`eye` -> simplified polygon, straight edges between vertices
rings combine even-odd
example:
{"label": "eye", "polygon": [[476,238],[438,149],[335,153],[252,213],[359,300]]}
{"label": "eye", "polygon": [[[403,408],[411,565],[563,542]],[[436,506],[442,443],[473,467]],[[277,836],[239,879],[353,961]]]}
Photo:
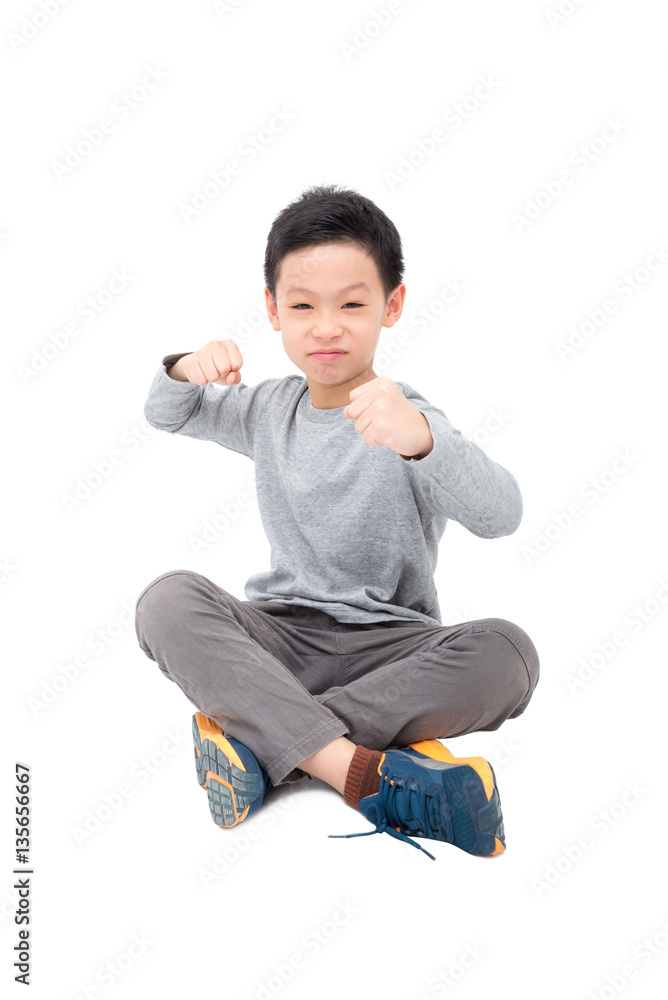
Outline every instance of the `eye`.
{"label": "eye", "polygon": [[[301,304],[296,304],[289,308],[301,311],[303,307],[307,309],[312,308],[309,304],[303,303],[299,303]],[[356,302],[350,302],[345,304],[344,309],[348,306],[352,306],[358,308],[362,308],[363,304]]]}

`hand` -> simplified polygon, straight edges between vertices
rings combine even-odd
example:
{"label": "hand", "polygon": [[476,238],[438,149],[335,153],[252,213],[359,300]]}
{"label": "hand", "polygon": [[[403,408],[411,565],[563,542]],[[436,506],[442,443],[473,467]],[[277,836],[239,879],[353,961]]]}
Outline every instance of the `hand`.
{"label": "hand", "polygon": [[403,394],[395,382],[385,377],[377,377],[353,389],[349,394],[352,402],[343,410],[344,416],[356,420],[354,429],[361,434],[365,443],[373,445],[387,445],[404,457],[425,456],[433,447],[433,440],[427,419]]}
{"label": "hand", "polygon": [[239,348],[232,339],[222,341],[212,340],[201,349],[179,359],[170,371],[173,377],[200,385],[211,383],[226,385],[232,385],[241,383],[241,369],[243,361]]}

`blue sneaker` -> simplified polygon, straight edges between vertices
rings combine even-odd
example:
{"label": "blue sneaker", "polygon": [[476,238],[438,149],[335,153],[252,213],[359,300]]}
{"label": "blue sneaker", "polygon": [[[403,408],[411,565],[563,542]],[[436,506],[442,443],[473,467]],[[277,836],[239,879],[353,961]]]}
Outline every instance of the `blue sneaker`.
{"label": "blue sneaker", "polygon": [[200,712],[193,714],[193,734],[196,770],[199,783],[206,788],[211,815],[217,826],[230,828],[258,811],[266,795],[273,787],[273,783],[254,755],[244,744],[232,737],[225,737],[221,728],[215,720]]}
{"label": "blue sneaker", "polygon": [[500,799],[492,766],[482,757],[456,758],[437,740],[425,740],[400,748],[385,751],[379,763],[380,786],[378,792],[361,798],[358,805],[359,810],[375,826],[375,830],[338,836],[352,837],[385,832],[421,850],[435,861],[434,857],[406,834],[450,843],[473,855],[489,857],[505,852],[505,841]]}

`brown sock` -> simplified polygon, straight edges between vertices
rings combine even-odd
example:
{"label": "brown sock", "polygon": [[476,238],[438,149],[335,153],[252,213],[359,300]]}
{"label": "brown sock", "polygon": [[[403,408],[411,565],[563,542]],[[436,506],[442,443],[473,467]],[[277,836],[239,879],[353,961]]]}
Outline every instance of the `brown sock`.
{"label": "brown sock", "polygon": [[347,774],[344,789],[344,801],[354,809],[358,809],[359,800],[368,795],[375,794],[379,789],[381,778],[378,772],[378,767],[383,755],[383,751],[370,750],[358,744],[351,760]]}

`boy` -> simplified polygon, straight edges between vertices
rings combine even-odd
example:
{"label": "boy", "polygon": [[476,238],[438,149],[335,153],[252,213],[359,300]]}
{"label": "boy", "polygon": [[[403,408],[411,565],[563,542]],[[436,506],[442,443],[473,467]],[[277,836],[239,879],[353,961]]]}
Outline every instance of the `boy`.
{"label": "boy", "polygon": [[267,314],[292,363],[305,374],[271,378],[250,387],[241,381],[242,355],[233,340],[213,341],[193,352],[166,356],[152,382],[145,406],[146,419],[156,428],[214,442],[253,459],[259,512],[271,547],[271,568],[247,579],[244,602],[194,570],[173,570],[151,581],[136,600],[136,630],[140,647],[199,709],[192,718],[196,768],[215,822],[226,829],[255,813],[273,786],[313,775],[330,784],[375,827],[430,854],[407,835],[448,842],[476,856],[499,855],[505,848],[502,814],[493,769],[483,757],[455,758],[438,740],[478,730],[493,730],[525,710],[539,677],[539,659],[532,641],[519,626],[498,617],[443,627],[434,581],[438,544],[450,517],[479,537],[494,538],[514,533],[522,519],[522,499],[516,479],[452,426],[445,414],[407,384],[375,375],[373,361],[381,327],[392,327],[401,317],[405,294],[401,240],[394,224],[373,202],[356,192],[331,185],[310,188],[278,214],[269,233],[264,270]]}

